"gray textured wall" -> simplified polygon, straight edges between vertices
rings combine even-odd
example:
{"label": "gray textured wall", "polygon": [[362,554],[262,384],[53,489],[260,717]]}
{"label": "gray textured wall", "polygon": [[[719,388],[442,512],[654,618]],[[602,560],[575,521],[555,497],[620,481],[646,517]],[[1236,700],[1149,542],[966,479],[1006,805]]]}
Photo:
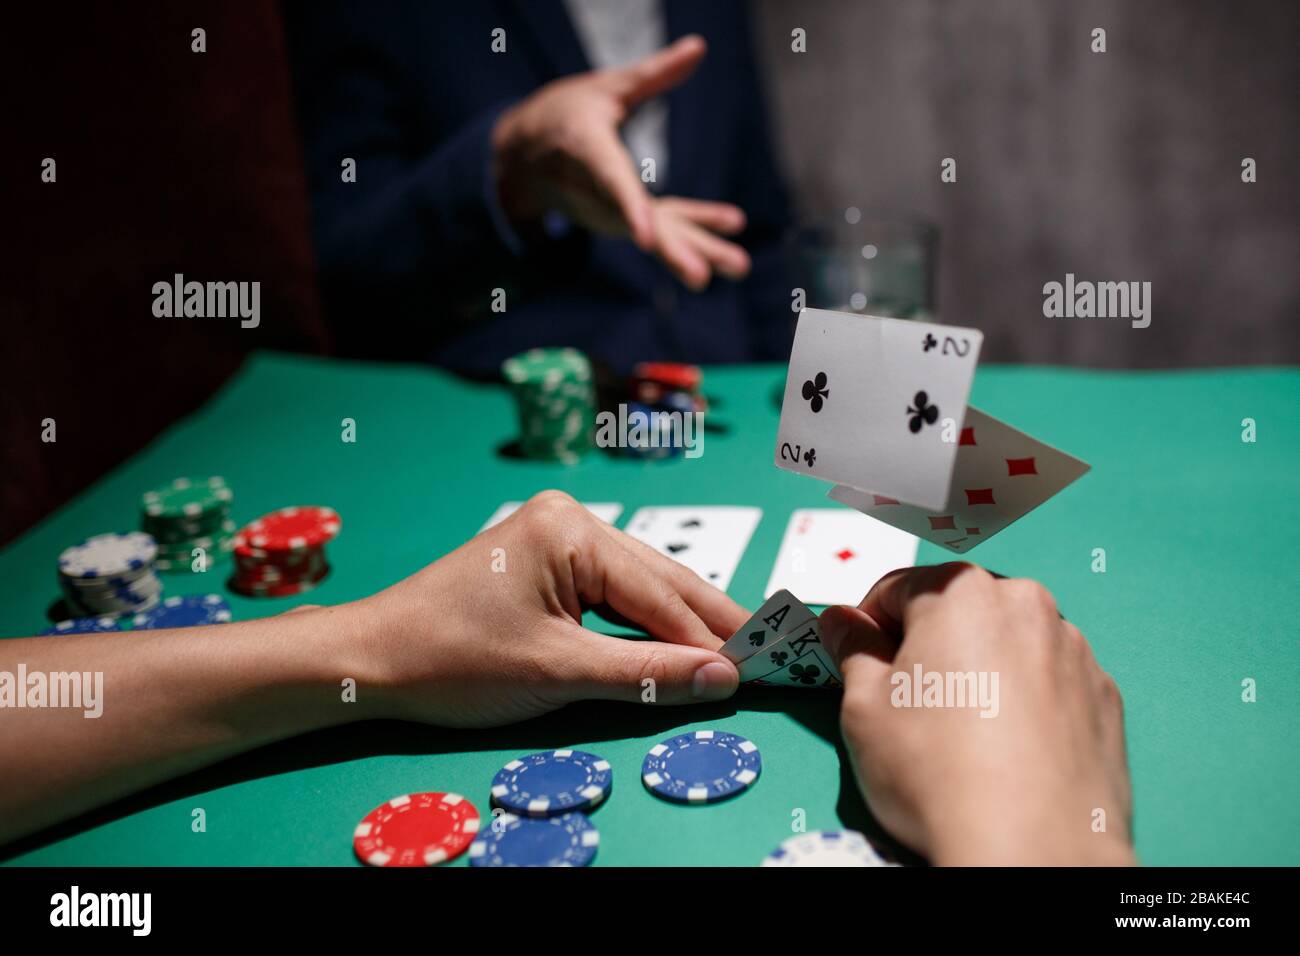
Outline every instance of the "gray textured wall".
{"label": "gray textured wall", "polygon": [[[937,301],[939,318],[984,329],[987,359],[1117,366],[1300,362],[1300,182],[1297,178],[1297,93],[1300,89],[1300,1],[1266,0],[760,0],[757,6],[759,43],[781,155],[802,211],[839,218],[847,205],[919,211],[940,228]],[[1151,280],[1152,327],[1137,331],[1124,321],[1049,319],[1042,316],[1042,284],[1070,273],[1091,280]],[[939,162],[948,155],[958,160],[958,183],[940,183]],[[1240,162],[1247,155],[1258,161],[1258,183],[1242,184]],[[808,53],[790,52],[790,30],[807,29]],[[1090,53],[1091,30],[1106,28],[1108,53]]]}

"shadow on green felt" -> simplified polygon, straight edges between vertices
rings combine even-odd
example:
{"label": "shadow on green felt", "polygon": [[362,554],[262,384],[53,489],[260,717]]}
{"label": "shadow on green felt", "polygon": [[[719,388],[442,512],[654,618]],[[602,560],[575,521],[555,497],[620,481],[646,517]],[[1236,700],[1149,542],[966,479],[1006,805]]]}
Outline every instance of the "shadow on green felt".
{"label": "shadow on green felt", "polygon": [[377,756],[410,756],[499,751],[524,753],[557,747],[567,741],[599,741],[668,736],[685,722],[720,721],[745,711],[782,712],[836,747],[841,769],[837,813],[844,826],[864,832],[888,854],[905,862],[917,862],[917,858],[901,848],[877,825],[860,795],[838,729],[838,697],[836,693],[746,687],[731,701],[680,708],[605,701],[580,702],[525,722],[488,729],[449,729],[409,722],[381,720],[364,721],[310,733],[272,744],[131,795],[0,849],[0,859],[26,853],[84,831],[151,808],[243,782],[286,773]]}

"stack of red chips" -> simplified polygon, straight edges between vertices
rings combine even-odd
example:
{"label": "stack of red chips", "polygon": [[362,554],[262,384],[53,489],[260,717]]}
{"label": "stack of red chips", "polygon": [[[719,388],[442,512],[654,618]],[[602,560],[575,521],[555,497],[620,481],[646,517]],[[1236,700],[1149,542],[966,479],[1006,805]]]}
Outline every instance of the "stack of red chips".
{"label": "stack of red chips", "polygon": [[279,509],[252,522],[239,531],[234,540],[235,572],[228,584],[232,589],[247,596],[270,597],[290,596],[308,591],[326,577],[330,569],[323,546],[338,534],[342,521],[333,509],[319,506],[298,506]]}
{"label": "stack of red chips", "polygon": [[706,402],[700,391],[702,372],[698,366],[671,362],[642,362],[635,365],[631,380],[632,400],[647,405],[670,405],[678,410],[684,410],[684,404],[693,405],[696,411],[706,411]]}

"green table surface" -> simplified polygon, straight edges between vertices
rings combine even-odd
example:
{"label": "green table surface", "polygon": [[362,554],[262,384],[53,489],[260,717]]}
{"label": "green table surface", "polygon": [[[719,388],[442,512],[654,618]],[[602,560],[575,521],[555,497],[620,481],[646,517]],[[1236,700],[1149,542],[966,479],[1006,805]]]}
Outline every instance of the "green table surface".
{"label": "green table surface", "polygon": [[[1086,477],[973,553],[972,559],[1008,575],[1035,577],[1050,587],[1124,693],[1139,855],[1148,864],[1300,864],[1300,663],[1296,539],[1300,507],[1300,370],[1272,369],[1120,374],[1026,367],[984,367],[977,374],[971,402],[1093,465]],[[587,501],[622,501],[621,526],[640,505],[758,505],[764,514],[729,589],[739,603],[757,606],[792,509],[832,505],[822,484],[772,466],[781,366],[708,368],[705,382],[727,434],[708,434],[700,459],[644,463],[595,453],[574,467],[517,460],[499,453],[515,432],[512,398],[501,387],[467,384],[422,367],[366,365],[266,354],[257,356],[209,403],[0,554],[0,634],[23,636],[46,626],[59,550],[92,533],[135,526],[140,492],[182,474],[223,474],[232,486],[239,521],[286,504],[325,503],[341,511],[344,531],[329,549],[335,572],[316,591],[300,599],[253,600],[229,593],[222,573],[166,578],[169,593],[223,591],[237,620],[272,614],[302,602],[340,602],[366,595],[414,571],[472,536],[499,503],[554,487]],[[594,750],[614,765],[614,794],[593,818],[602,835],[596,865],[753,865],[786,837],[801,810],[810,828],[875,828],[853,781],[837,731],[837,694],[747,687],[727,704],[680,708],[604,703],[579,704],[530,723],[486,731],[456,731],[392,722],[359,723],[282,742],[148,791],[26,841],[8,862],[44,865],[355,865],[349,837],[370,808],[404,791],[451,790],[469,795],[485,813],[491,776],[507,760],[528,752],[567,746]],[[654,741],[706,726],[744,734],[763,751],[763,774],[748,794],[708,807],[678,807],[653,798],[639,782],[640,761]],[[948,553],[922,541],[919,563],[946,561]],[[1258,441],[1242,443],[1241,419],[1258,421]],[[345,417],[357,422],[356,444],[339,440]],[[1245,677],[1257,681],[1258,702],[1240,700]],[[1092,573],[1092,551],[1106,549],[1107,572]],[[191,832],[193,809],[206,810],[207,831]]]}

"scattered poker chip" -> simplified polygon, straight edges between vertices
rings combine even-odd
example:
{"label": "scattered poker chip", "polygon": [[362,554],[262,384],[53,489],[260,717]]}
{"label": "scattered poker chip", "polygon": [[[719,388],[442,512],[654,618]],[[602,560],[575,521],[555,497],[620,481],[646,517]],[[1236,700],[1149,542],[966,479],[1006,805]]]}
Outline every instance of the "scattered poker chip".
{"label": "scattered poker chip", "polygon": [[508,359],[502,365],[503,374],[513,393],[518,411],[520,431],[519,449],[527,458],[573,463],[593,447],[596,398],[591,362],[580,352],[571,348],[536,348]]}
{"label": "scattered poker chip", "polygon": [[232,590],[249,597],[285,597],[304,593],[319,584],[331,571],[323,546],[337,535],[341,528],[341,519],[333,509],[319,506],[300,506],[283,508],[257,519],[238,531],[232,542],[235,570],[227,584]]}
{"label": "scattered poker chip", "polygon": [[761,866],[802,867],[872,867],[895,866],[900,865],[886,861],[875,849],[863,834],[852,830],[814,831],[793,836],[782,842],[780,846],[763,860]]}
{"label": "scattered poker chip", "polygon": [[536,753],[509,762],[494,776],[491,793],[494,804],[516,813],[534,817],[546,817],[576,811],[589,811],[601,803],[609,794],[612,786],[612,769],[607,761],[591,753],[579,750],[556,750]]}
{"label": "scattered poker chip", "polygon": [[747,739],[731,733],[708,730],[703,730],[679,735],[655,745],[647,754],[642,764],[642,778],[646,787],[659,796],[672,801],[687,803],[713,803],[738,794],[752,785],[761,773],[761,756],[756,746]]}
{"label": "scattered poker chip", "polygon": [[132,620],[134,627],[141,629],[153,629],[176,628],[229,622],[232,618],[229,606],[219,594],[176,596],[163,601],[156,608],[136,615]]}
{"label": "scattered poker chip", "polygon": [[480,818],[478,811],[469,800],[456,793],[426,792],[396,797],[375,808],[358,824],[353,835],[354,852],[361,861],[372,866],[395,867],[431,866],[456,858],[471,844],[479,830]]}
{"label": "scattered poker chip", "polygon": [[[141,502],[141,528],[156,540],[158,548],[155,563],[160,571],[189,571],[204,570],[225,557],[232,549],[236,526],[230,515],[234,493],[219,475],[207,478],[179,477],[162,487],[145,492]],[[205,560],[197,569],[195,549],[201,549]]]}
{"label": "scattered poker chip", "polygon": [[508,812],[495,816],[490,826],[478,835],[470,846],[469,862],[472,867],[575,867],[588,865],[595,857],[599,842],[599,833],[583,813],[571,813],[545,818],[522,817]]}
{"label": "scattered poker chip", "polygon": [[111,616],[81,618],[61,621],[55,625],[40,632],[41,635],[96,633],[116,632],[123,629],[118,618]]}

